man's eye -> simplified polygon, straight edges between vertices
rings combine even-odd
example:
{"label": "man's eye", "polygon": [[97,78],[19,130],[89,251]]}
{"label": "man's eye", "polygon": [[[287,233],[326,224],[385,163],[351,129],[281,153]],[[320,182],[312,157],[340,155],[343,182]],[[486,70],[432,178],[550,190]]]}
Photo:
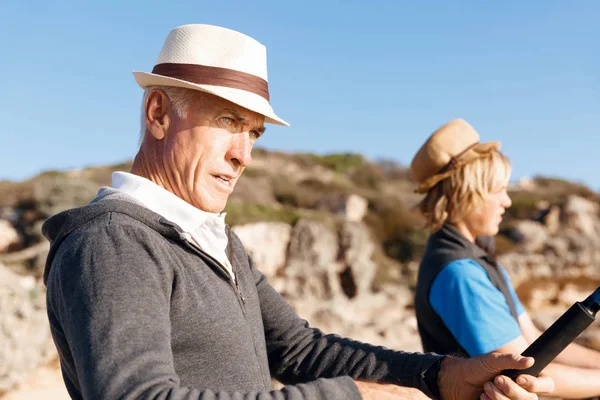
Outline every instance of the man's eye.
{"label": "man's eye", "polygon": [[253,130],[255,131],[251,131],[250,133],[252,137],[252,138],[257,139],[262,135],[257,131]]}
{"label": "man's eye", "polygon": [[221,121],[227,125],[231,125],[233,123],[233,119],[228,117],[223,117],[222,116]]}

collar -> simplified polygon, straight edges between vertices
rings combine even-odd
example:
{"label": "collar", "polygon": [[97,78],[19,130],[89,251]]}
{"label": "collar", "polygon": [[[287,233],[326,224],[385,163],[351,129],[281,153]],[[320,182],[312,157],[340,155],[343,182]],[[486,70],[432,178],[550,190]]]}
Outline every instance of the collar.
{"label": "collar", "polygon": [[[441,247],[454,250],[463,253],[470,258],[476,259],[484,257],[489,257],[490,253],[494,254],[494,239],[491,237],[476,237],[476,243],[469,241],[465,236],[461,234],[457,228],[450,224],[446,223],[436,232],[431,237],[435,248],[439,248]],[[439,245],[434,244],[438,241]]]}
{"label": "collar", "polygon": [[180,226],[183,231],[188,232],[192,232],[200,226],[206,224],[213,226],[221,226],[225,229],[225,220],[226,213],[209,213],[198,209],[172,193],[151,181],[143,177],[130,173],[117,171],[112,173],[112,186],[113,188],[126,193],[133,197],[141,203],[147,208],[168,220]]}

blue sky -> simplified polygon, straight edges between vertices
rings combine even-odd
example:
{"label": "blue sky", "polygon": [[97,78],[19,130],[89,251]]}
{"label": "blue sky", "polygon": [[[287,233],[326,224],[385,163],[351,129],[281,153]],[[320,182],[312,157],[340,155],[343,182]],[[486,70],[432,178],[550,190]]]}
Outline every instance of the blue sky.
{"label": "blue sky", "polygon": [[594,0],[568,1],[328,1],[102,1],[88,2],[0,0],[0,72],[3,94],[0,98],[0,179],[22,180],[48,169],[65,169],[119,162],[132,158],[136,151],[141,93],[130,71],[151,71],[168,32],[175,26],[190,23],[208,23],[234,29],[254,37],[267,46],[271,100],[276,113],[293,125],[289,128],[271,126],[258,143],[263,147],[285,151],[330,152],[361,152],[371,159],[386,158],[406,164],[429,134],[448,120],[463,117],[479,131],[483,141],[499,140],[514,166],[513,179],[538,174],[568,178],[600,189],[600,22],[600,2]]}

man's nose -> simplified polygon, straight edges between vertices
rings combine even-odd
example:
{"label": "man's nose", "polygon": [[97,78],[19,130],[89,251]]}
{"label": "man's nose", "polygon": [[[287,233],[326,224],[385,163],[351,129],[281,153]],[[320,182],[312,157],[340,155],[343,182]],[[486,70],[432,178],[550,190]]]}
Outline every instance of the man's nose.
{"label": "man's nose", "polygon": [[249,136],[249,132],[242,132],[235,135],[233,139],[231,147],[228,156],[229,159],[237,165],[244,168],[250,164],[251,160],[251,153],[253,145]]}

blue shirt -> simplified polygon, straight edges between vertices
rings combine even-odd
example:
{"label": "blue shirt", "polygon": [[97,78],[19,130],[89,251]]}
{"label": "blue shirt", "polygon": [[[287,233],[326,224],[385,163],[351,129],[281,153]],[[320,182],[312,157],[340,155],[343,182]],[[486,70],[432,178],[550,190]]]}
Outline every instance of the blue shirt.
{"label": "blue shirt", "polygon": [[[514,340],[522,334],[518,323],[512,316],[508,305],[502,293],[493,285],[483,267],[472,259],[460,259],[449,263],[436,277],[431,288],[429,298],[431,306],[440,317],[462,347],[467,351],[470,356],[475,356],[491,352]],[[508,283],[510,293],[513,298],[517,314],[520,317],[525,311],[514,290],[506,271],[501,267],[502,272]]]}

